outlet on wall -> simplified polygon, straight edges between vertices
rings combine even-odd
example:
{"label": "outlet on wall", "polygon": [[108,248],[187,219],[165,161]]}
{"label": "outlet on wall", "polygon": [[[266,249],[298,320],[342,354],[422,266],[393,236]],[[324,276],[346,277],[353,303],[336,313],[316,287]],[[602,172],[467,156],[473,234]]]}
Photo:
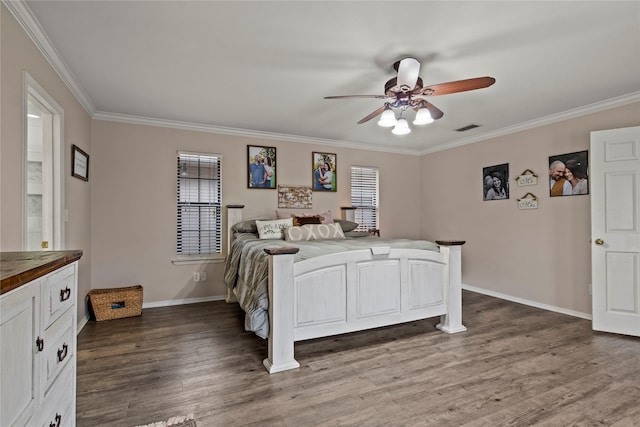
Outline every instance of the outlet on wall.
{"label": "outlet on wall", "polygon": [[204,271],[200,273],[200,282],[201,280],[203,282],[207,280],[207,275],[206,271]]}
{"label": "outlet on wall", "polygon": [[194,272],[193,275],[193,281],[197,282],[201,280],[200,273],[198,272]]}

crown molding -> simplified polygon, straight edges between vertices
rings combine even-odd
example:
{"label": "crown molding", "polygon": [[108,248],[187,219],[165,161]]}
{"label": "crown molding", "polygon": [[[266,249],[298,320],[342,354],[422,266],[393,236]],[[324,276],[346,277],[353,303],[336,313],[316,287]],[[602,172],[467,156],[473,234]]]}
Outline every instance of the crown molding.
{"label": "crown molding", "polygon": [[2,0],[2,2],[13,15],[20,25],[43,55],[47,61],[69,89],[74,96],[91,117],[96,113],[96,107],[79,83],[62,58],[27,5],[23,0]]}
{"label": "crown molding", "polygon": [[93,102],[67,66],[31,11],[24,0],[1,0],[15,18],[74,96],[92,118],[99,120],[145,125],[245,137],[285,141],[384,152],[418,156],[437,152],[514,133],[590,114],[622,106],[640,101],[640,91],[585,106],[496,130],[465,138],[452,140],[446,143],[423,150],[407,149],[397,149],[390,147],[382,147],[342,140],[333,140],[286,134],[259,131],[169,120],[158,119],[97,111]]}
{"label": "crown molding", "polygon": [[114,113],[102,112],[98,111],[92,117],[97,120],[162,127],[182,130],[186,130],[252,138],[268,139],[301,143],[321,145],[372,151],[377,151],[400,154],[415,155],[419,155],[419,151],[404,149],[396,149],[389,147],[382,147],[341,140],[334,140],[287,134],[219,126],[187,122],[160,119]]}
{"label": "crown molding", "polygon": [[481,141],[498,137],[567,120],[619,107],[640,101],[640,90],[629,94],[617,97],[611,99],[558,113],[489,132],[467,138],[455,140],[435,148],[421,151],[420,155],[428,154]]}

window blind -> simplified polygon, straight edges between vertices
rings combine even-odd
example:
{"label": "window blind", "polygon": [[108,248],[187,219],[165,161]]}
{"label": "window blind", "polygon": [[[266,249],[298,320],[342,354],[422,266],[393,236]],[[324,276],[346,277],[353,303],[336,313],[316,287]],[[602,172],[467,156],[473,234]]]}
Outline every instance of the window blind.
{"label": "window blind", "polygon": [[379,169],[374,167],[351,166],[351,202],[352,206],[357,208],[355,211],[355,220],[359,225],[356,230],[361,231],[365,231],[378,228],[379,186]]}
{"label": "window blind", "polygon": [[177,160],[177,255],[221,254],[222,250],[222,217],[221,202],[222,198],[221,175],[222,158],[218,155],[199,154],[179,152]]}

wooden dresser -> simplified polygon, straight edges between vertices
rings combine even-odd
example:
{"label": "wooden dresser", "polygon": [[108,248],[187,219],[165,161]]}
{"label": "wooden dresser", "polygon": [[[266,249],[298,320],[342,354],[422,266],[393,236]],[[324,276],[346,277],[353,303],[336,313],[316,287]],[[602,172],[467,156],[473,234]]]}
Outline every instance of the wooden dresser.
{"label": "wooden dresser", "polygon": [[77,294],[78,261],[82,255],[82,251],[4,252],[0,253],[0,388],[0,426],[75,426],[76,375]]}

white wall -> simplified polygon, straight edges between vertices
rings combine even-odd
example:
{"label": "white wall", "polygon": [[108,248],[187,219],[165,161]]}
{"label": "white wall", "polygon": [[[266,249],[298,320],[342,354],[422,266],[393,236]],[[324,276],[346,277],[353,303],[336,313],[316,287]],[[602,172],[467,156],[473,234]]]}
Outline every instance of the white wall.
{"label": "white wall", "polygon": [[[176,245],[176,156],[178,150],[223,154],[223,204],[245,204],[245,218],[274,217],[277,206],[277,190],[247,189],[247,145],[275,146],[277,151],[277,183],[283,185],[312,185],[312,151],[335,153],[337,157],[337,192],[313,192],[313,213],[330,209],[336,218],[341,216],[340,206],[350,206],[350,165],[379,166],[381,182],[380,190],[381,204],[380,227],[384,236],[417,238],[420,232],[419,219],[419,156],[414,156],[225,135],[142,125],[94,120],[92,140],[92,287],[103,288],[140,284],[144,287],[144,303],[196,299],[225,295],[225,290],[222,278],[223,264],[174,265]],[[206,269],[208,282],[193,282],[192,273]]]}
{"label": "white wall", "polygon": [[[76,144],[91,155],[91,119],[82,107],[3,4],[0,7],[0,64],[1,68],[0,115],[1,124],[0,129],[0,251],[22,251],[22,223],[23,219],[22,184],[24,178],[23,163],[24,122],[23,111],[23,71],[27,72],[64,110],[64,130],[63,143],[65,208],[68,212],[68,221],[65,227],[66,249],[83,249],[83,255],[79,263],[78,292],[81,298],[91,290],[91,226],[90,197],[93,180],[91,169],[89,183],[71,176],[71,145]],[[85,315],[85,305],[80,302],[78,310],[79,319]]]}
{"label": "white wall", "polygon": [[[589,149],[590,131],[631,126],[640,124],[640,102],[620,107],[424,156],[421,160],[421,180],[423,184],[421,196],[421,212],[422,236],[429,239],[452,238],[468,241],[463,247],[463,283],[486,291],[500,294],[589,316],[591,312],[591,297],[587,286],[591,283],[590,242],[590,195],[582,195],[550,198],[549,194],[548,165],[549,156],[581,151]],[[482,172],[485,167],[509,162],[510,200],[482,201]],[[518,187],[513,179],[529,168],[540,176],[537,186]],[[539,200],[537,210],[518,210],[517,200],[528,192],[535,194]]]}

